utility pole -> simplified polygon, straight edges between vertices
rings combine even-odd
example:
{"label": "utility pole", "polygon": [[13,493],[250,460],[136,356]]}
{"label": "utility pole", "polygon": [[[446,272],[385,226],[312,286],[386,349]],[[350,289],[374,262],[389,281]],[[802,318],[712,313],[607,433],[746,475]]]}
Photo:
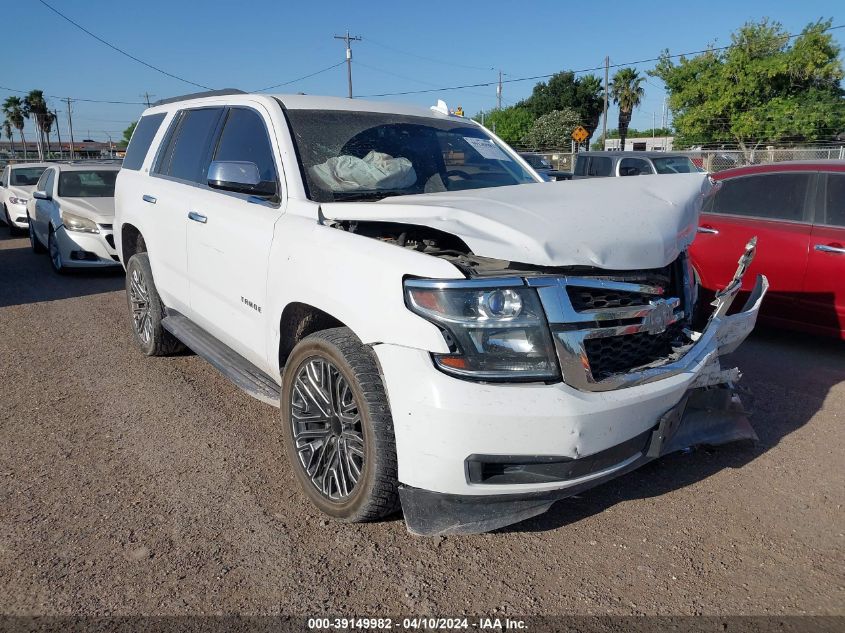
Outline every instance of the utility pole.
{"label": "utility pole", "polygon": [[73,137],[72,116],[72,111],[71,98],[67,96],[66,100],[68,108],[67,109],[69,130],[70,140],[70,159],[73,160],[74,158],[74,141]]}
{"label": "utility pole", "polygon": [[54,118],[56,125],[56,130],[58,138],[60,156],[60,160],[64,158],[63,154],[63,150],[60,132],[60,126],[58,118],[58,109],[53,111]]}
{"label": "utility pole", "polygon": [[502,73],[501,68],[498,72],[497,96],[497,109],[501,111],[502,105],[502,88],[503,90],[502,81]]}
{"label": "utility pole", "polygon": [[334,35],[334,39],[344,40],[346,44],[346,57],[348,81],[348,98],[353,99],[352,78],[352,65],[351,67],[352,58],[351,41],[361,41],[361,36],[350,36],[348,29],[346,34],[342,36]]}
{"label": "utility pole", "polygon": [[150,93],[146,92],[139,96],[141,96],[145,100],[147,108],[151,107],[150,97],[153,97],[157,95],[151,95]]}
{"label": "utility pole", "polygon": [[602,150],[606,150],[607,132],[608,102],[609,65],[609,56],[605,56],[605,63],[604,86],[603,126],[602,137],[603,145]]}
{"label": "utility pole", "polygon": [[35,123],[36,143],[39,156],[39,160],[42,161],[46,158],[44,157],[43,144],[43,139],[42,130],[38,113],[32,113],[35,118]]}

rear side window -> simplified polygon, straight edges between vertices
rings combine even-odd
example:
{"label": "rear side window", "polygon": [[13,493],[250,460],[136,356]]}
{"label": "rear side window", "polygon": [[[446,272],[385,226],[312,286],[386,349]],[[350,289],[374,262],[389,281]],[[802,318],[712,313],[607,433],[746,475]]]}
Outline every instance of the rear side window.
{"label": "rear side window", "polygon": [[276,171],[272,148],[265,125],[260,115],[251,109],[241,108],[232,108],[229,112],[214,158],[215,161],[242,161],[251,162],[257,165],[263,182],[276,182]]}
{"label": "rear side window", "polygon": [[620,161],[619,168],[619,175],[622,176],[649,175],[654,173],[649,163],[643,159],[626,157]]}
{"label": "rear side window", "polygon": [[53,195],[54,189],[56,170],[51,168],[47,173],[46,182],[45,180],[44,189],[48,194]]}
{"label": "rear side window", "polygon": [[829,174],[827,178],[826,197],[826,211],[825,224],[830,226],[845,227],[845,174]]}
{"label": "rear side window", "polygon": [[613,159],[608,157],[602,157],[592,156],[590,161],[587,175],[595,177],[608,177],[612,175]]}
{"label": "rear side window", "polygon": [[142,116],[135,129],[127,148],[124,160],[122,164],[122,168],[134,170],[140,170],[152,142],[162,122],[165,117],[164,113]]}
{"label": "rear side window", "polygon": [[182,180],[206,184],[206,173],[210,161],[211,141],[223,110],[222,108],[201,108],[183,111],[172,129],[164,151],[159,158],[155,171],[159,174]]}
{"label": "rear side window", "polygon": [[49,174],[53,171],[48,169],[43,172],[36,186],[36,191],[48,191],[46,185]]}
{"label": "rear side window", "polygon": [[807,173],[783,173],[781,174],[762,174],[726,180],[714,198],[712,207],[708,208],[708,212],[753,217],[764,219],[783,220],[800,222],[805,220],[805,203],[811,175]]}
{"label": "rear side window", "polygon": [[574,175],[579,176],[585,176],[587,169],[587,164],[590,158],[583,156],[577,156],[574,171]]}

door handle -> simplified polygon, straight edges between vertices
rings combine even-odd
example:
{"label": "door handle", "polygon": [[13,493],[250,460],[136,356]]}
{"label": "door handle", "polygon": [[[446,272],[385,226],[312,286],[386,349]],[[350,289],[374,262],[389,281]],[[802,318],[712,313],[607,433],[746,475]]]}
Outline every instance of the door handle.
{"label": "door handle", "polygon": [[208,221],[206,216],[196,212],[189,212],[188,217],[189,219],[204,224]]}
{"label": "door handle", "polygon": [[142,196],[142,200],[148,203],[154,204],[158,201],[155,197],[145,194]]}
{"label": "door handle", "polygon": [[830,245],[818,244],[813,248],[817,251],[829,253],[840,254],[845,254],[845,247]]}
{"label": "door handle", "polygon": [[704,225],[706,226],[700,226],[697,228],[697,232],[700,233],[708,234],[712,234],[714,235],[719,234],[718,230],[711,227]]}

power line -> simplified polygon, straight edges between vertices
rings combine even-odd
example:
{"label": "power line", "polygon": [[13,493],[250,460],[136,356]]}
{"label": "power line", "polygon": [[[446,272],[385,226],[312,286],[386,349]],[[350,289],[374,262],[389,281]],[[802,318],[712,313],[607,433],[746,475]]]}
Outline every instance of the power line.
{"label": "power line", "polygon": [[[501,83],[513,83],[543,79],[547,79],[559,73],[546,74],[495,81],[428,89],[372,94],[359,96],[366,98],[393,96],[401,96],[451,90],[457,90],[469,88],[487,87]],[[665,58],[670,59],[729,49],[735,45],[732,44],[720,47],[712,47],[700,50],[633,61],[568,71],[577,74],[605,69],[632,66],[659,61]],[[837,29],[845,28],[845,24],[825,28],[820,32],[825,32]],[[797,37],[802,34],[787,34],[782,39],[787,40]]]}
{"label": "power line", "polygon": [[496,70],[492,67],[483,67],[461,64],[454,61],[447,61],[425,56],[402,50],[375,40],[367,36],[364,41],[369,42],[401,54],[436,63],[455,67],[459,67],[476,70],[487,71]]}
{"label": "power line", "polygon": [[286,85],[288,85],[317,75],[326,72],[344,64],[346,61],[344,60],[325,68],[314,72],[291,80],[270,86],[254,91],[257,92],[262,92]]}
{"label": "power line", "polygon": [[142,60],[121,49],[93,33],[43,0],[37,0],[43,5],[68,22],[103,44],[123,55],[149,68],[167,76],[185,83],[208,90],[212,90],[212,88],[183,78],[173,74]]}
{"label": "power line", "polygon": [[[72,97],[70,98],[74,101],[93,103],[128,105],[145,105],[145,102],[133,101],[101,100]],[[10,87],[0,86],[0,90],[22,94],[28,94],[30,91],[8,88]],[[54,95],[45,94],[44,96],[50,98],[62,100],[66,100],[67,97]]]}

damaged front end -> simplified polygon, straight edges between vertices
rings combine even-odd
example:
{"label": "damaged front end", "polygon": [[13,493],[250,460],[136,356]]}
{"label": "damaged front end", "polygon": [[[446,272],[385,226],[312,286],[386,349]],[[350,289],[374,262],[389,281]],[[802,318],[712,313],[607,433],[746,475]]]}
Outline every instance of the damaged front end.
{"label": "damaged front end", "polygon": [[469,455],[466,463],[467,481],[477,488],[486,484],[559,483],[560,487],[523,493],[493,494],[445,494],[407,486],[399,489],[409,531],[423,535],[484,532],[508,525],[545,512],[553,503],[631,471],[655,458],[696,445],[717,445],[756,438],[734,386],[740,375],[738,368],[722,368],[719,357],[735,350],[753,329],[769,282],[760,274],[743,309],[731,314],[731,307],[742,286],[742,279],[756,251],[756,238],[748,242],[733,279],[712,303],[714,310],[700,333],[691,328],[695,297],[691,266],[683,255],[666,269],[619,273],[549,275],[524,275],[525,283],[537,290],[551,330],[564,384],[592,398],[667,379],[685,379],[686,389],[679,402],[659,416],[650,430],[598,454],[582,456]]}

